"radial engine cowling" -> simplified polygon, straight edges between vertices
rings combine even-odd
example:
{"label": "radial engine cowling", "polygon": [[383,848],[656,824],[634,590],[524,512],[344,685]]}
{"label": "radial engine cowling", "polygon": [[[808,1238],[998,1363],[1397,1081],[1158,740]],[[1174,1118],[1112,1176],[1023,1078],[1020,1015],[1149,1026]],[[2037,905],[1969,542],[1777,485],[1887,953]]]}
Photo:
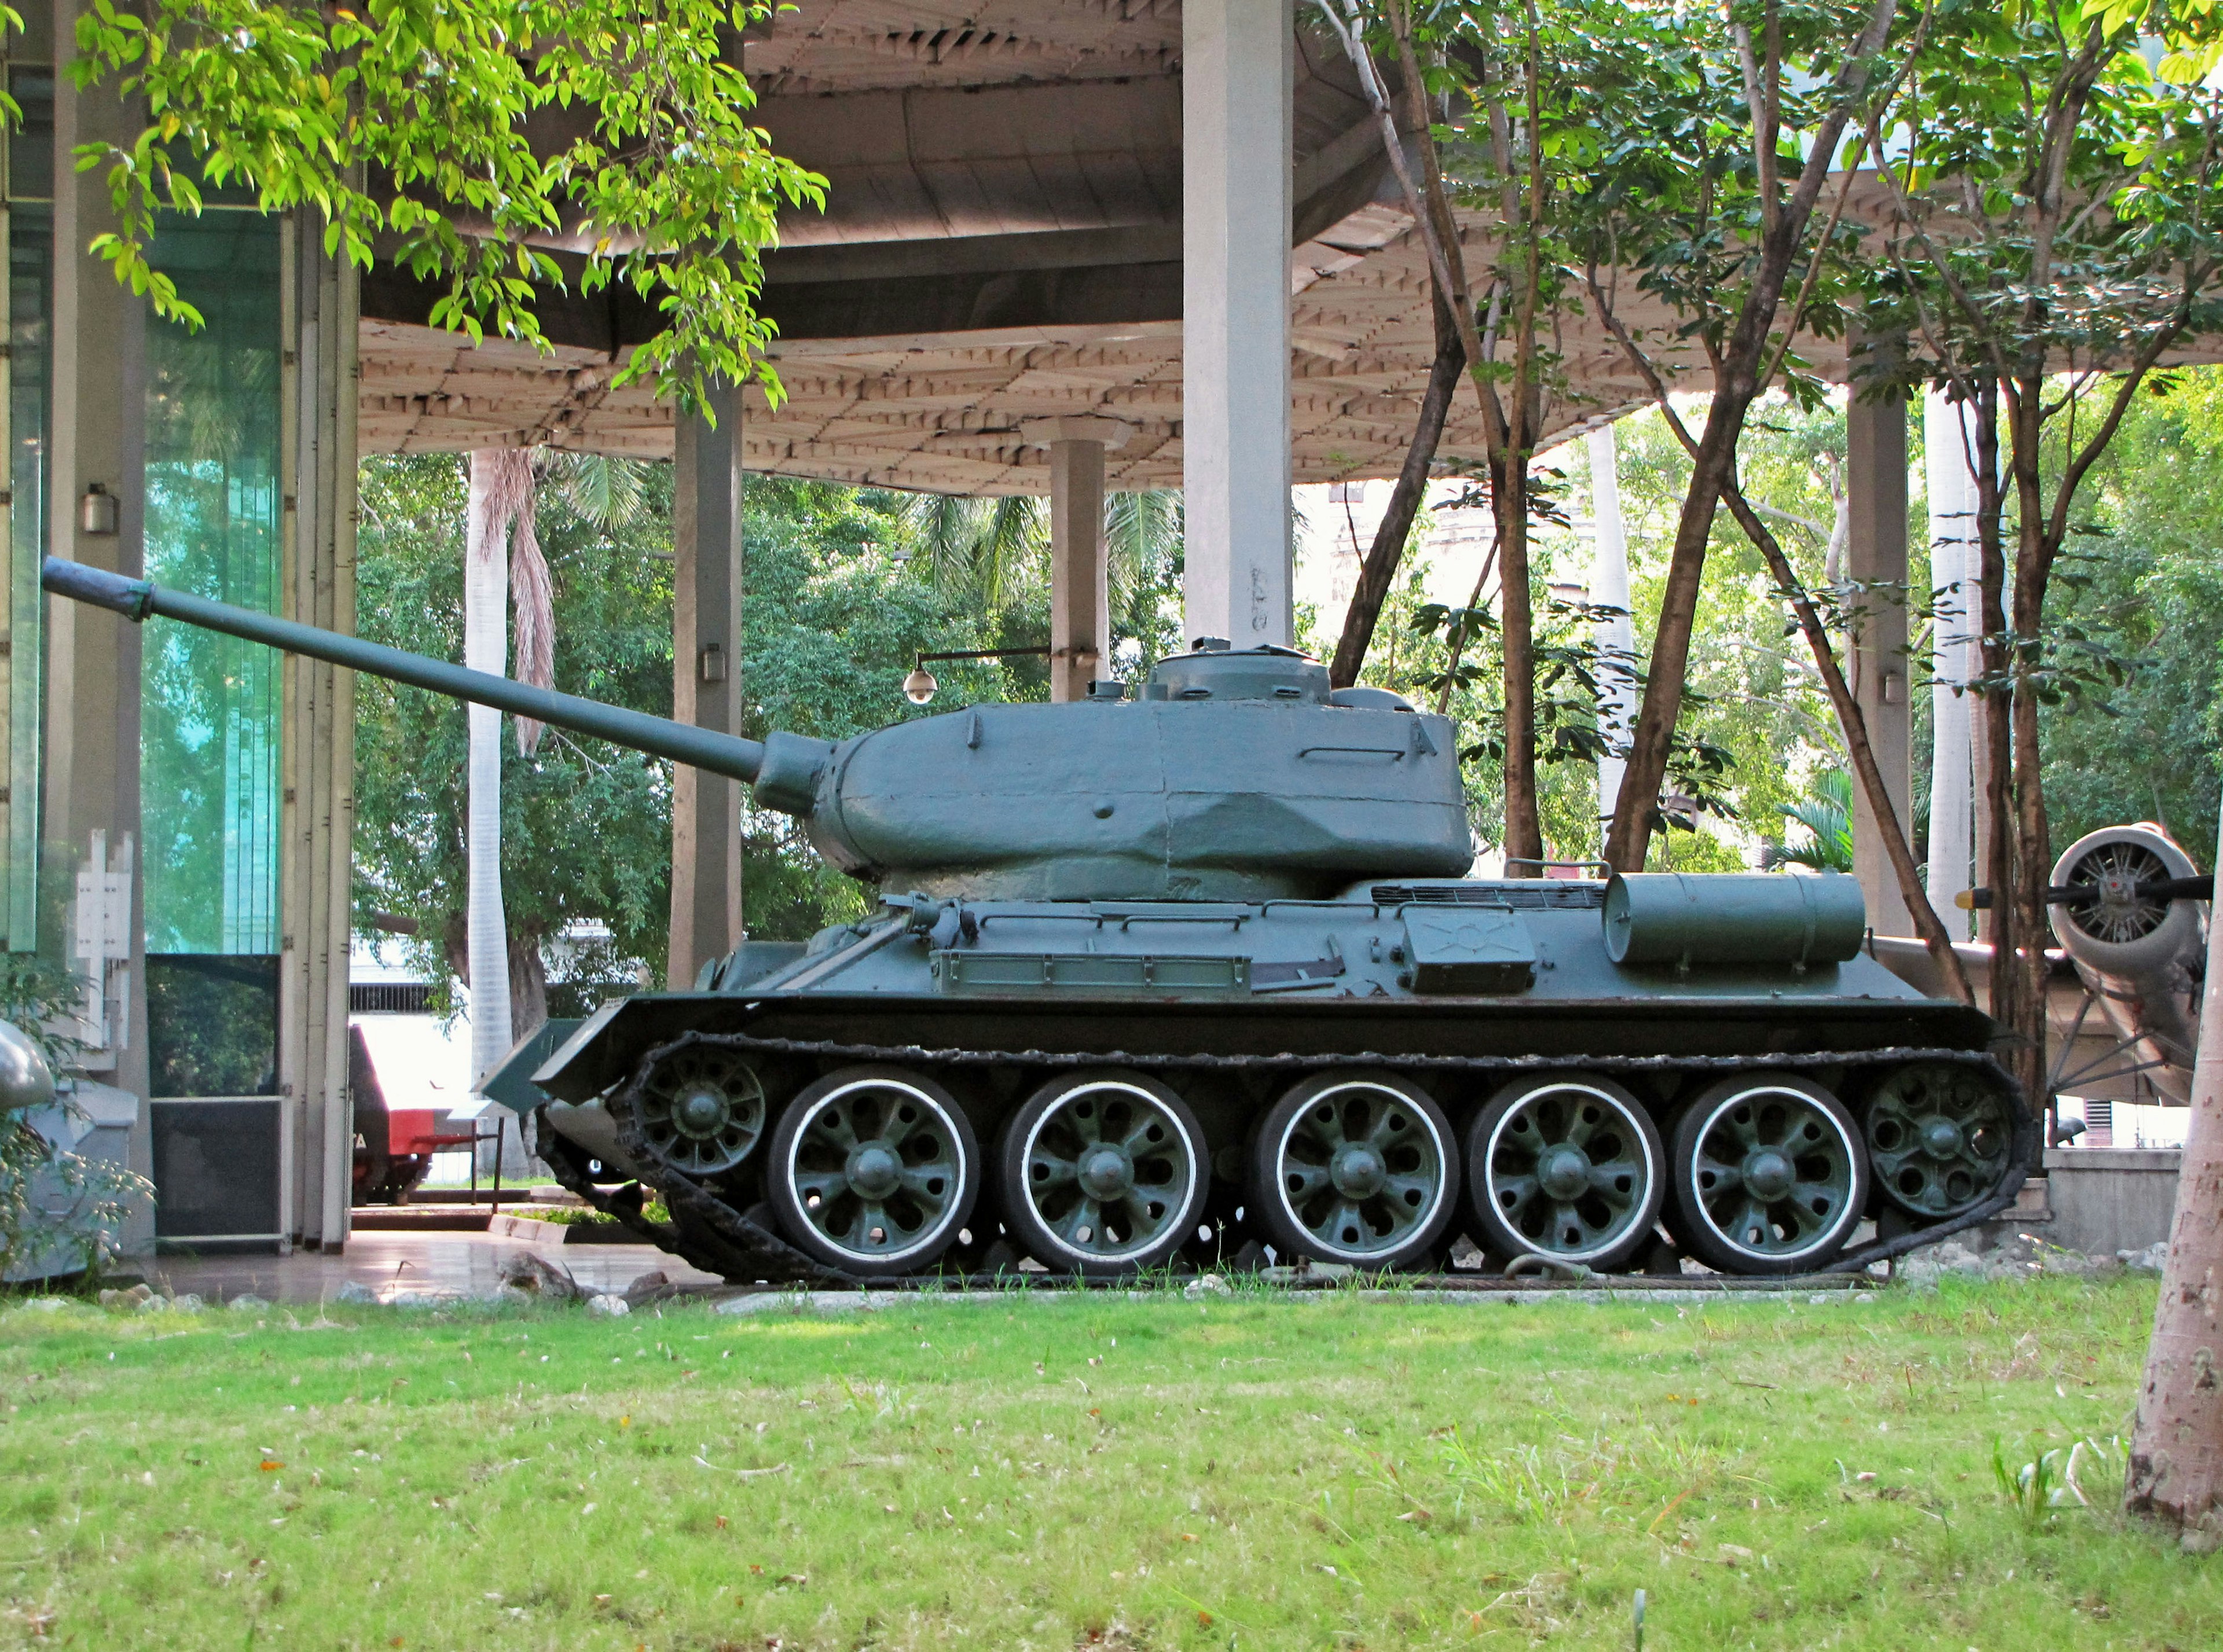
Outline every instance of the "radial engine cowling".
{"label": "radial engine cowling", "polygon": [[2207,902],[2155,897],[2140,887],[2197,876],[2189,857],[2156,825],[2142,824],[2101,829],[2076,840],[2057,860],[2050,879],[2056,889],[2094,892],[2090,896],[2056,901],[2050,909],[2052,929],[2085,984],[2094,994],[2125,1047],[2122,1065],[2140,1067],[2151,1087],[2171,1101],[2188,1102],[2200,1012],[2201,975],[2205,958]]}

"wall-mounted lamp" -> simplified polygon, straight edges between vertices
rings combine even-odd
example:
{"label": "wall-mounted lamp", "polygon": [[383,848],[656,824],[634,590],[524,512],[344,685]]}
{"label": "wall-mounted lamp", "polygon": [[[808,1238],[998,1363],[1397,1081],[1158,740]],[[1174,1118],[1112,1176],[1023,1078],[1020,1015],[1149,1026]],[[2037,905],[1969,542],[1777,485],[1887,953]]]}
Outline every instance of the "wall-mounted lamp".
{"label": "wall-mounted lamp", "polygon": [[95,481],[88,487],[80,501],[80,531],[86,536],[108,537],[119,532],[119,501],[116,496],[109,493],[102,483]]}
{"label": "wall-mounted lamp", "polygon": [[905,698],[914,705],[928,704],[940,688],[937,678],[926,668],[929,661],[973,660],[1019,656],[1051,657],[1054,650],[1047,645],[968,650],[953,650],[920,653],[912,671],[904,679],[902,687]]}

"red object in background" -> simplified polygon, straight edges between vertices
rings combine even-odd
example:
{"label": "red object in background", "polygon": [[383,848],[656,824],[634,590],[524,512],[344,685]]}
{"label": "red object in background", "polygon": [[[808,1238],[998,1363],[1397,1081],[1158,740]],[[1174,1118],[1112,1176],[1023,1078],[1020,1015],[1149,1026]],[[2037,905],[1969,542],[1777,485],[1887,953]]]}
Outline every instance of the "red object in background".
{"label": "red object in background", "polygon": [[432,1150],[429,1144],[435,1133],[436,1112],[431,1109],[389,1110],[387,1115],[387,1153],[397,1155],[427,1153]]}
{"label": "red object in background", "polygon": [[387,1112],[387,1150],[390,1156],[428,1154],[447,1148],[473,1146],[478,1139],[475,1132],[444,1134],[438,1132],[435,1122],[438,1114],[433,1109],[399,1109]]}

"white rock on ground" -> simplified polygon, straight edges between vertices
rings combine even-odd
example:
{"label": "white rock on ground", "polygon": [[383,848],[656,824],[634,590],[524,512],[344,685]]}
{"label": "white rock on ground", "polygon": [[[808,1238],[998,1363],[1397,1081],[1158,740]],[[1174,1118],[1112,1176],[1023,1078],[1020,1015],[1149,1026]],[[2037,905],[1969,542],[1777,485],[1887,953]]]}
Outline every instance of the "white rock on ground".
{"label": "white rock on ground", "polygon": [[602,1293],[589,1297],[584,1304],[589,1314],[604,1316],[622,1316],[631,1314],[631,1305],[623,1296],[609,1293]]}
{"label": "white rock on ground", "polygon": [[268,1309],[271,1305],[268,1300],[252,1293],[242,1293],[230,1299],[226,1305],[230,1310],[241,1312],[259,1311]]}
{"label": "white rock on ground", "polygon": [[549,1300],[559,1301],[580,1299],[590,1294],[580,1287],[568,1269],[528,1251],[518,1251],[506,1258],[501,1266],[501,1279],[504,1285]]}
{"label": "white rock on ground", "polygon": [[380,1300],[375,1291],[359,1281],[350,1280],[342,1284],[334,1293],[332,1300],[337,1303],[353,1305],[378,1305]]}
{"label": "white rock on ground", "polygon": [[2120,1250],[2116,1253],[2116,1259],[2132,1271],[2158,1274],[2163,1271],[2169,1249],[2167,1241],[2160,1241],[2142,1250]]}
{"label": "white rock on ground", "polygon": [[1183,1287],[1183,1295],[1187,1300],[1197,1301],[1216,1297],[1229,1297],[1233,1294],[1232,1288],[1225,1279],[1216,1274],[1204,1274],[1188,1283]]}

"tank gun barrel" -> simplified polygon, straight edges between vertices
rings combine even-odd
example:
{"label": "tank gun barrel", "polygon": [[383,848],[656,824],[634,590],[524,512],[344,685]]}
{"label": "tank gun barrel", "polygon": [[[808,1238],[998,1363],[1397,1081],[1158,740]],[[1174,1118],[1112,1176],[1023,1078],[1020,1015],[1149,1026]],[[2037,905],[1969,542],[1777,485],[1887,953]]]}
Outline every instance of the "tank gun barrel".
{"label": "tank gun barrel", "polygon": [[765,763],[764,743],[547,689],[239,606],[215,601],[51,556],[43,562],[41,583],[47,592],[117,612],[136,623],[157,615],[531,719],[737,780],[754,782]]}

